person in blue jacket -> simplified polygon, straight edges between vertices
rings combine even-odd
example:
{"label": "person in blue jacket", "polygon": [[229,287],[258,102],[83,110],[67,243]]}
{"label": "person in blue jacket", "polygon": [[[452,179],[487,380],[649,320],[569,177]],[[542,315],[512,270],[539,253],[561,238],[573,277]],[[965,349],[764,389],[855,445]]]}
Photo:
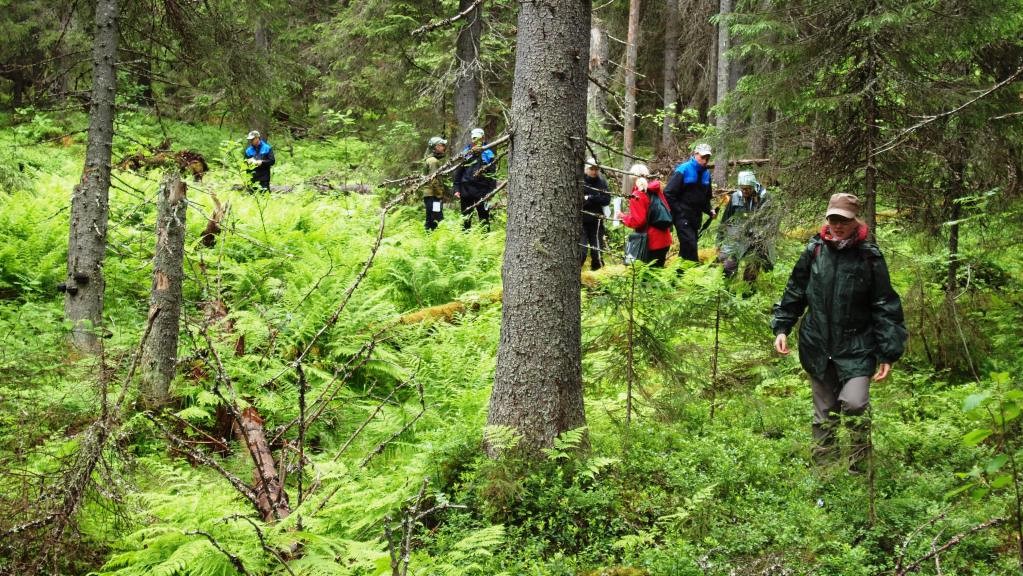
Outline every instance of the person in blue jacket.
{"label": "person in blue jacket", "polygon": [[485,133],[482,128],[473,128],[470,133],[471,143],[462,150],[463,163],[456,169],[453,178],[454,195],[459,198],[461,211],[463,216],[463,226],[466,230],[471,227],[473,210],[475,210],[479,220],[488,230],[490,221],[489,204],[484,199],[496,189],[496,180],[494,176],[496,169],[495,155],[492,150],[486,148]]}
{"label": "person in blue jacket", "polygon": [[707,214],[711,218],[716,217],[716,212],[712,207],[711,171],[707,168],[712,151],[708,144],[701,143],[696,145],[689,160],[676,166],[664,191],[679,239],[679,257],[698,263],[698,236],[701,224],[702,214]]}
{"label": "person in blue jacket", "polygon": [[275,163],[275,156],[271,145],[261,139],[261,135],[257,130],[253,130],[248,133],[247,138],[249,142],[249,146],[245,149],[244,154],[246,161],[252,166],[251,175],[252,183],[267,191],[270,189],[271,168]]}

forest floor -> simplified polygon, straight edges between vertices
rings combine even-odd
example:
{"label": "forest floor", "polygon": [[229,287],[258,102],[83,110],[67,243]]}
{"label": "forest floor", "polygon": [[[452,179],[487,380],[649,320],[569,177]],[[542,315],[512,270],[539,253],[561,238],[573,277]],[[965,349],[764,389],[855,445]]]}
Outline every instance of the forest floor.
{"label": "forest floor", "polygon": [[[43,531],[9,532],[47,514],[61,495],[88,427],[124,385],[137,394],[128,374],[146,324],[159,172],[114,171],[107,264],[105,355],[99,360],[68,355],[62,296],[54,289],[66,274],[68,199],[82,169],[84,135],[58,139],[65,127],[44,119],[1,130],[0,193],[0,491],[0,572],[19,571],[44,556],[52,573],[139,574],[723,575],[1019,574],[1020,408],[1021,256],[1014,210],[965,229],[961,253],[973,273],[951,306],[941,286],[946,255],[939,234],[919,232],[895,215],[877,233],[905,307],[912,340],[890,379],[872,386],[873,454],[868,474],[850,474],[843,462],[818,467],[810,464],[810,390],[796,358],[775,356],[767,318],[807,237],[779,237],[776,266],[750,286],[725,280],[712,262],[678,272],[678,258],[662,271],[613,267],[586,275],[583,291],[583,366],[588,429],[564,434],[542,463],[483,457],[481,442],[514,444],[508,430],[484,428],[500,327],[500,280],[504,215],[498,211],[492,232],[462,230],[453,209],[436,232],[424,232],[419,193],[390,213],[371,267],[359,277],[376,244],[381,207],[396,191],[375,187],[385,177],[404,177],[381,161],[351,166],[351,158],[372,157],[370,146],[356,139],[278,142],[274,182],[289,191],[254,196],[239,188],[247,179],[235,135],[207,126],[166,124],[172,142],[203,153],[212,169],[203,181],[188,185],[184,318],[173,404],[166,415],[149,417],[133,404],[119,422],[68,535],[52,543]],[[265,523],[224,472],[251,484],[252,460],[232,436],[227,406],[257,409],[285,478],[291,515]],[[115,144],[115,160],[165,138],[160,125],[132,116],[119,128],[133,136]],[[228,210],[214,247],[199,241],[217,197]],[[787,203],[786,229],[813,230],[816,208]],[[336,191],[344,184],[371,184],[373,193]],[[610,229],[611,248],[621,247],[624,230]],[[308,423],[301,436],[292,425],[302,410]],[[700,246],[713,248],[713,227]]]}

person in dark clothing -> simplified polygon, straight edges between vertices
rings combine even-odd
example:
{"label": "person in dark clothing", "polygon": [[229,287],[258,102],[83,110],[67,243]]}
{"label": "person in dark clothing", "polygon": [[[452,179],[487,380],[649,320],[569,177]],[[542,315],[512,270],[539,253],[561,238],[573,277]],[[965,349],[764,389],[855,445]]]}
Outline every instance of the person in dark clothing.
{"label": "person in dark clothing", "polygon": [[[425,224],[426,230],[434,230],[443,219],[443,204],[446,194],[446,187],[443,181],[443,177],[438,175],[432,179],[424,186]],[[447,141],[439,136],[429,138],[427,154],[424,159],[424,175],[434,174],[443,164],[446,153]]]}
{"label": "person in dark clothing", "polygon": [[869,229],[858,217],[860,203],[855,195],[840,193],[831,197],[823,226],[807,245],[793,269],[782,298],[775,306],[771,325],[775,336],[774,347],[779,354],[789,354],[787,335],[806,310],[799,331],[799,356],[801,364],[810,376],[814,408],[813,429],[813,458],[815,463],[831,462],[839,456],[834,435],[841,415],[845,415],[851,438],[850,472],[861,472],[870,452],[869,389],[871,380],[880,381],[887,377],[893,364],[901,357],[907,337],[900,297],[892,288],[887,265],[878,247],[867,240]]}
{"label": "person in dark clothing", "polygon": [[244,154],[247,162],[253,166],[251,173],[251,179],[253,183],[266,191],[270,190],[271,168],[275,163],[275,156],[271,145],[261,139],[260,132],[253,130],[248,133],[247,138],[249,142],[249,146],[245,149]]}
{"label": "person in dark clothing", "polygon": [[475,210],[479,220],[489,230],[490,220],[489,205],[484,199],[496,189],[496,180],[493,175],[496,171],[495,155],[492,150],[486,149],[485,134],[483,128],[474,128],[470,133],[471,143],[462,150],[463,163],[457,168],[453,176],[455,196],[459,198],[463,221],[463,228],[467,230],[471,227],[473,210]]}
{"label": "person in dark clothing", "polygon": [[602,219],[598,214],[602,214],[603,208],[610,204],[611,197],[608,191],[608,184],[604,177],[599,173],[599,167],[593,158],[588,158],[584,167],[583,186],[582,225],[583,249],[581,259],[581,264],[585,263],[587,252],[590,252],[591,268],[594,272],[603,266],[601,254]]}
{"label": "person in dark clothing", "polygon": [[689,160],[676,166],[664,190],[674,222],[675,229],[679,238],[679,257],[698,263],[698,236],[701,224],[702,214],[707,213],[711,219],[715,217],[716,211],[712,208],[711,171],[706,167],[712,152],[710,145],[702,143],[696,146]]}

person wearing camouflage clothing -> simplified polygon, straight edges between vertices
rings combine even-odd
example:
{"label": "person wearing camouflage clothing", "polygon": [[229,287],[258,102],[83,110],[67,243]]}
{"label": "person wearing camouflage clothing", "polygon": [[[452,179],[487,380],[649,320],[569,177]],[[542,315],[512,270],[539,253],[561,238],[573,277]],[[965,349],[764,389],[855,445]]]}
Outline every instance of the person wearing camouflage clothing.
{"label": "person wearing camouflage clothing", "polygon": [[[434,230],[443,219],[443,203],[447,196],[447,189],[442,176],[437,175],[426,184],[423,189],[423,194],[425,209],[425,230]],[[443,165],[446,153],[447,141],[439,136],[429,138],[427,151],[424,161],[424,175],[433,174]]]}

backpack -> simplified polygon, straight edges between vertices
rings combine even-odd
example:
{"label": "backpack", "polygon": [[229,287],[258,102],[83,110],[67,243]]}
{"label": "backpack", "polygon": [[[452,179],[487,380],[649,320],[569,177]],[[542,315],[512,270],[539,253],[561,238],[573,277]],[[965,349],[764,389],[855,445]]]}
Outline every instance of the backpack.
{"label": "backpack", "polygon": [[669,230],[673,224],[673,220],[669,210],[664,204],[657,193],[649,194],[650,202],[647,213],[647,225],[662,230]]}

